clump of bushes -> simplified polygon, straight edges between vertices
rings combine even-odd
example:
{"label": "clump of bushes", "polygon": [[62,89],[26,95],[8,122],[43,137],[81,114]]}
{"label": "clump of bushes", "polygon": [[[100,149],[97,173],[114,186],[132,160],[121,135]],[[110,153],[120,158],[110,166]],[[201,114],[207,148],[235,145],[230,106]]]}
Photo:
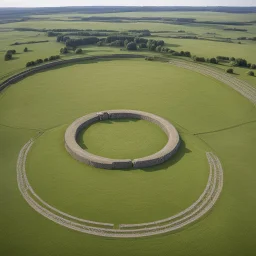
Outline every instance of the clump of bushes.
{"label": "clump of bushes", "polygon": [[162,46],[160,45],[158,45],[155,50],[158,52],[161,52],[162,50]]}
{"label": "clump of bushes", "polygon": [[68,52],[68,48],[66,47],[62,48],[60,50],[61,55],[62,54],[67,54]]}
{"label": "clump of bushes", "polygon": [[154,59],[154,57],[145,57],[145,60],[149,61],[153,61]]}
{"label": "clump of bushes", "polygon": [[8,50],[5,55],[4,58],[5,61],[8,61],[12,59],[12,55],[16,53],[16,50]]}
{"label": "clump of bushes", "polygon": [[139,46],[140,49],[144,49],[147,48],[147,44],[145,43],[140,43]]}
{"label": "clump of bushes", "polygon": [[253,71],[251,70],[247,72],[247,75],[252,76],[254,76],[255,75]]}
{"label": "clump of bushes", "polygon": [[4,57],[4,60],[7,61],[11,60],[12,58],[12,53],[9,53],[7,51]]}
{"label": "clump of bushes", "polygon": [[92,45],[97,43],[101,40],[99,38],[95,37],[88,37],[76,39],[69,39],[68,37],[64,37],[62,41],[66,43],[66,47],[71,47],[85,45]]}
{"label": "clump of bushes", "polygon": [[60,59],[60,56],[58,55],[54,55],[56,56],[51,56],[49,57],[49,61]]}
{"label": "clump of bushes", "polygon": [[28,48],[26,46],[24,49],[24,52],[28,52]]}
{"label": "clump of bushes", "polygon": [[207,62],[214,64],[218,64],[218,60],[215,58],[209,58],[211,59],[207,59]]}
{"label": "clump of bushes", "polygon": [[104,42],[103,41],[99,41],[98,43],[97,41],[97,46],[104,46]]}
{"label": "clump of bushes", "polygon": [[41,59],[36,59],[38,60],[34,61],[27,62],[26,67],[29,67],[41,64],[44,62],[52,61],[55,60],[60,59],[60,56],[58,55],[54,55],[56,56],[51,56],[48,58],[43,59],[45,60]]}
{"label": "clump of bushes", "polygon": [[109,46],[120,47],[124,46],[124,41],[122,40],[118,40],[114,41],[108,44]]}
{"label": "clump of bushes", "polygon": [[217,56],[216,59],[222,61],[228,61],[231,59],[229,57],[223,56]]}
{"label": "clump of bushes", "polygon": [[132,51],[137,50],[137,46],[135,42],[131,42],[129,43],[128,43],[126,47],[128,49],[126,50]]}
{"label": "clump of bushes", "polygon": [[236,58],[238,59],[234,59],[236,60],[232,62],[231,65],[234,66],[243,67],[247,67],[247,65],[248,65],[246,60],[241,58]]}
{"label": "clump of bushes", "polygon": [[206,59],[203,57],[193,56],[192,59],[196,62],[206,62]]}
{"label": "clump of bushes", "polygon": [[163,47],[165,43],[163,40],[158,40],[160,41],[154,40],[148,40],[147,43],[147,48],[151,51],[155,51],[158,46],[159,46]]}
{"label": "clump of bushes", "polygon": [[189,51],[185,51],[184,54],[185,57],[191,57],[191,53]]}
{"label": "clump of bushes", "polygon": [[36,64],[42,64],[43,62],[43,60],[41,59],[37,59],[36,62]]}
{"label": "clump of bushes", "polygon": [[75,53],[78,54],[82,54],[83,52],[84,51],[80,48],[76,49]]}
{"label": "clump of bushes", "polygon": [[233,74],[234,72],[235,71],[231,68],[228,68],[226,71],[226,73]]}

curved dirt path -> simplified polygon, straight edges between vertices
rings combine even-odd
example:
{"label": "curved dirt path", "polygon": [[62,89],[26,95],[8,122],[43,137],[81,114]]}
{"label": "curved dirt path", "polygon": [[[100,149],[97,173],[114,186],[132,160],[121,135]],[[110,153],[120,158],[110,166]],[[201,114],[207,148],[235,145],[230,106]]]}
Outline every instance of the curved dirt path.
{"label": "curved dirt path", "polygon": [[55,208],[44,201],[35,193],[28,180],[26,174],[26,158],[35,140],[33,139],[24,145],[19,154],[17,165],[17,180],[20,192],[29,205],[40,214],[56,223],[68,228],[85,233],[99,236],[121,238],[129,238],[151,236],[178,230],[196,221],[209,211],[213,207],[220,195],[223,185],[223,172],[221,164],[217,156],[210,152],[205,153],[209,164],[209,178],[205,189],[196,202],[182,212],[168,218],[152,222],[136,224],[120,224],[118,228],[114,229],[114,224],[110,223],[105,223],[92,221],[75,217],[65,213]]}
{"label": "curved dirt path", "polygon": [[200,64],[197,63],[174,59],[169,61],[170,64],[183,68],[194,71],[207,76],[210,76],[223,83],[229,86],[245,97],[255,105],[256,105],[256,89],[246,82],[238,79],[230,75],[223,72],[221,72],[216,69]]}

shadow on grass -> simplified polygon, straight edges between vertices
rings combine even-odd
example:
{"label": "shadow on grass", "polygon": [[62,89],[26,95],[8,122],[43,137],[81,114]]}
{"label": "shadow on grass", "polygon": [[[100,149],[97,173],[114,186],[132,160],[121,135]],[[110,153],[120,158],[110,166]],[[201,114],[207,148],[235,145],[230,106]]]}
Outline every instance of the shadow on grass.
{"label": "shadow on grass", "polygon": [[185,154],[188,154],[192,152],[190,149],[186,148],[186,146],[185,142],[181,139],[180,147],[179,148],[175,155],[169,159],[169,160],[162,164],[157,165],[152,167],[144,168],[140,169],[146,172],[151,172],[168,169],[170,166],[174,165],[182,159]]}
{"label": "shadow on grass", "polygon": [[101,123],[110,124],[121,123],[132,122],[136,122],[140,120],[138,119],[121,119],[117,120],[111,120],[101,121]]}
{"label": "shadow on grass", "polygon": [[[162,164],[157,165],[152,167],[144,168],[139,169],[142,170],[146,172],[152,172],[156,171],[165,170],[169,168],[170,166],[174,165],[178,162],[183,158],[185,154],[188,154],[192,152],[191,150],[186,147],[186,143],[181,138],[180,141],[181,139],[179,148],[176,153],[176,154],[167,161]],[[77,142],[82,149],[87,150],[88,148],[85,143],[83,136],[86,131],[89,127],[79,133],[77,137]],[[125,122],[136,122],[140,120],[138,119],[122,119],[118,120],[109,120],[101,121],[102,123],[107,124],[111,124]],[[113,170],[116,171],[130,171],[135,169],[123,169],[121,170]]]}
{"label": "shadow on grass", "polygon": [[12,57],[9,61],[13,61],[19,59],[19,57],[13,56]]}
{"label": "shadow on grass", "polygon": [[[79,133],[76,140],[77,140],[78,145],[83,149],[86,150],[89,148],[87,147],[83,138],[84,133],[86,132],[89,127],[86,128],[79,132]],[[126,122],[136,122],[140,120],[138,119],[121,119],[117,120],[110,120],[100,121],[100,123],[107,124],[123,123]]]}
{"label": "shadow on grass", "polygon": [[84,130],[80,132],[79,133],[76,140],[78,144],[82,149],[87,150],[88,149],[83,138],[84,132],[86,132],[86,130]]}

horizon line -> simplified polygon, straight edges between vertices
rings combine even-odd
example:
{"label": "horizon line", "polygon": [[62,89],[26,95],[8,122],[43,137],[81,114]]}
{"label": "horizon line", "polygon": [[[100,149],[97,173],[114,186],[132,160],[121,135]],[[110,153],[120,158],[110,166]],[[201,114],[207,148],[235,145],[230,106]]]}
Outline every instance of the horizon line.
{"label": "horizon line", "polygon": [[215,5],[190,5],[182,5],[178,6],[174,5],[135,5],[80,5],[73,5],[75,6],[69,5],[65,5],[61,6],[4,6],[6,7],[0,6],[0,8],[55,8],[74,7],[138,7],[144,8],[142,7],[175,7],[173,8],[182,7],[187,7],[194,8],[201,7],[205,8],[210,7],[231,7],[229,8],[237,7],[241,8],[252,7],[256,7],[256,5]]}

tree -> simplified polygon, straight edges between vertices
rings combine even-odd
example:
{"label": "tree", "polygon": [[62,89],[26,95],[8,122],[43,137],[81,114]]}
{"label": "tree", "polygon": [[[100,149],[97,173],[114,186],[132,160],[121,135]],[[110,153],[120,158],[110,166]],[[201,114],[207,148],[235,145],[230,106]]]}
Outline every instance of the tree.
{"label": "tree", "polygon": [[120,47],[124,46],[124,41],[120,40],[115,40],[117,41],[114,41],[110,43],[109,42],[109,46],[113,46]]}
{"label": "tree", "polygon": [[185,57],[191,57],[191,53],[189,51],[185,51],[184,54]]}
{"label": "tree", "polygon": [[98,43],[97,41],[97,46],[103,46],[104,44],[104,42],[103,41],[99,41]]}
{"label": "tree", "polygon": [[7,61],[11,60],[12,58],[12,53],[11,52],[7,52],[4,57],[4,60]]}
{"label": "tree", "polygon": [[256,64],[252,64],[251,67],[251,69],[256,69]]}
{"label": "tree", "polygon": [[227,73],[233,74],[234,72],[235,71],[231,68],[229,68],[226,70],[226,74]]}
{"label": "tree", "polygon": [[36,62],[36,64],[40,64],[44,62],[43,61],[42,59],[37,59]]}
{"label": "tree", "polygon": [[129,42],[129,40],[127,38],[124,42],[124,47],[127,47],[127,45]]}
{"label": "tree", "polygon": [[137,46],[136,43],[132,42],[130,42],[131,43],[128,43],[126,48],[128,48],[126,49],[130,51],[137,50]]}
{"label": "tree", "polygon": [[16,50],[8,50],[7,53],[16,54]]}
{"label": "tree", "polygon": [[148,47],[147,46],[146,43],[140,43],[139,46],[140,49],[144,49]]}
{"label": "tree", "polygon": [[218,62],[216,58],[211,58],[210,57],[209,62],[213,64],[218,64]]}
{"label": "tree", "polygon": [[171,49],[168,49],[168,53],[174,53],[175,51]]}
{"label": "tree", "polygon": [[157,41],[155,40],[148,40],[147,45],[148,49],[151,51],[155,51],[157,46]]}
{"label": "tree", "polygon": [[172,51],[172,56],[181,56],[181,53],[179,52],[174,51],[173,53]]}
{"label": "tree", "polygon": [[160,41],[157,41],[156,45],[159,46],[164,46],[164,44],[165,44],[163,40],[158,40]]}
{"label": "tree", "polygon": [[201,57],[193,56],[192,59],[197,62],[206,62],[205,58],[203,57]]}
{"label": "tree", "polygon": [[[100,39],[96,37],[91,36],[91,37],[80,38],[76,39],[70,39],[66,40],[65,45],[66,43],[66,47],[80,46],[83,45],[90,45],[95,44],[100,41]],[[108,42],[107,40],[107,43],[113,42],[112,41]],[[122,40],[120,39],[115,39],[118,40]],[[114,41],[116,40],[112,40]]]}
{"label": "tree", "polygon": [[252,76],[254,76],[254,72],[251,70],[247,72],[247,75]]}
{"label": "tree", "polygon": [[60,50],[61,55],[62,54],[67,54],[68,52],[68,48],[66,47],[62,48]]}
{"label": "tree", "polygon": [[28,52],[28,48],[26,46],[24,49],[24,52]]}
{"label": "tree", "polygon": [[149,50],[151,51],[155,51],[156,49],[156,45],[153,44],[149,46]]}
{"label": "tree", "polygon": [[80,48],[76,49],[75,53],[78,54],[82,54],[83,52],[84,51]]}
{"label": "tree", "polygon": [[226,56],[217,56],[216,59],[219,60],[226,61],[230,60],[230,58]]}
{"label": "tree", "polygon": [[235,60],[235,66],[247,67],[247,61],[245,59],[239,58]]}
{"label": "tree", "polygon": [[161,52],[162,48],[162,46],[158,45],[160,46],[157,46],[155,50],[158,52]]}
{"label": "tree", "polygon": [[45,58],[44,61],[44,62],[48,62],[49,60],[49,58]]}
{"label": "tree", "polygon": [[26,64],[26,67],[35,66],[37,64],[33,61],[29,62]]}

